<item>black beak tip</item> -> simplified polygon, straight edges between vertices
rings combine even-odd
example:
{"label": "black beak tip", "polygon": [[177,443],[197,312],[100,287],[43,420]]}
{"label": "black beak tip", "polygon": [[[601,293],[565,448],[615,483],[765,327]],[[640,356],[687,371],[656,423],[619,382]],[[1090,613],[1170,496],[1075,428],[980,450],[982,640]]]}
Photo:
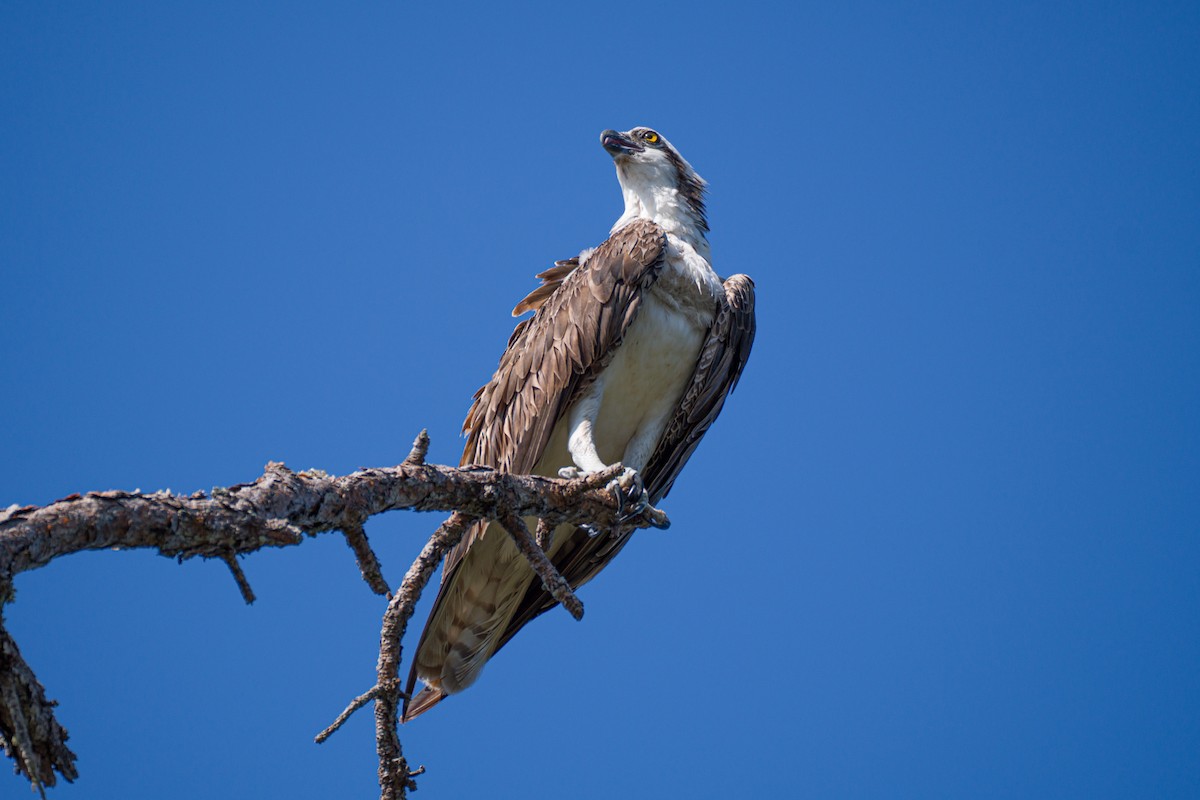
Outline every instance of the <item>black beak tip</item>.
{"label": "black beak tip", "polygon": [[600,141],[605,150],[614,156],[633,152],[642,149],[637,146],[635,142],[619,132],[611,129],[605,129],[600,136]]}

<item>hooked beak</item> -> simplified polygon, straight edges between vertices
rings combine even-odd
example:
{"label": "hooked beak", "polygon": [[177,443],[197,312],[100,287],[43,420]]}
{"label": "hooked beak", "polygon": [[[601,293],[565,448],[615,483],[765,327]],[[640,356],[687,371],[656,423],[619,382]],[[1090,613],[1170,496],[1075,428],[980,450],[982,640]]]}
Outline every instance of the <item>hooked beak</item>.
{"label": "hooked beak", "polygon": [[644,147],[639,143],[624,134],[611,129],[602,132],[600,138],[602,146],[611,156],[615,157],[643,151]]}

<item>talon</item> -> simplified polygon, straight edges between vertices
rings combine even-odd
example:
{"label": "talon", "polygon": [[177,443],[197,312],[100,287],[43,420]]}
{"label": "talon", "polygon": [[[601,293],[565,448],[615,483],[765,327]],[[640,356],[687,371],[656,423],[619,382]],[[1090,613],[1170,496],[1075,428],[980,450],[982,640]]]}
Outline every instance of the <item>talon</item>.
{"label": "talon", "polygon": [[623,492],[618,504],[617,519],[620,524],[626,523],[642,514],[649,505],[649,499],[641,475],[635,470],[627,468],[621,477],[621,481],[627,481],[631,483],[629,489]]}
{"label": "talon", "polygon": [[625,504],[625,497],[624,492],[620,484],[619,479],[615,479],[610,481],[606,488],[614,497],[617,506],[616,515],[618,519],[622,518],[623,511]]}
{"label": "talon", "polygon": [[626,521],[641,514],[649,505],[647,494],[644,490],[642,490],[632,508],[627,513],[625,517],[622,521]]}
{"label": "talon", "polygon": [[630,496],[645,494],[644,483],[640,473],[633,469],[627,468],[625,475],[622,477],[629,476],[634,483],[630,490]]}
{"label": "talon", "polygon": [[[647,509],[657,512],[650,504],[649,496],[640,473],[635,469],[626,467],[620,476],[606,484],[605,489],[612,494],[616,506],[615,519],[618,525],[624,525],[646,514]],[[564,479],[573,480],[592,474],[573,465],[558,469],[558,475]],[[603,533],[601,529],[591,523],[577,526],[585,531],[591,538]],[[648,520],[653,527],[660,527],[653,514]]]}

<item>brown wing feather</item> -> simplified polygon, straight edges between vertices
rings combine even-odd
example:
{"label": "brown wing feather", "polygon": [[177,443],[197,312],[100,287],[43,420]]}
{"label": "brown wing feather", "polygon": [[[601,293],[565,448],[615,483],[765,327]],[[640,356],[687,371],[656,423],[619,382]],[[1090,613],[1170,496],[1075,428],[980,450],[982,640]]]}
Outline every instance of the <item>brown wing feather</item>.
{"label": "brown wing feather", "polygon": [[754,302],[754,283],[748,276],[739,274],[725,280],[725,301],[703,347],[693,378],[646,469],[644,479],[652,503],[656,503],[668,494],[679,473],[719,414],[727,397],[737,385],[750,353],[756,330]]}
{"label": "brown wing feather", "polygon": [[[666,237],[660,227],[646,220],[636,220],[618,231],[580,263],[578,258],[562,261],[538,275],[544,284],[524,299],[513,313],[535,310],[534,316],[517,324],[493,378],[477,391],[463,427],[468,436],[461,463],[482,465],[513,472],[529,472],[540,459],[553,428],[560,415],[608,363],[637,312],[643,292],[656,280],[662,268]],[[486,522],[475,525],[445,560],[442,586],[429,619],[436,617],[457,565],[486,528]],[[435,704],[443,695],[435,690],[405,705],[405,720]],[[417,679],[415,660],[405,688],[410,698]],[[416,649],[419,653],[426,634],[424,630]]]}
{"label": "brown wing feather", "polygon": [[[725,281],[725,297],[701,350],[691,381],[642,475],[652,505],[665,497],[685,464],[722,409],[725,399],[737,384],[749,356],[755,334],[754,283],[747,275],[733,275]],[[573,587],[578,587],[592,578],[610,562],[629,540],[630,535],[612,536],[604,533],[593,537],[577,528],[556,555],[556,566]],[[528,622],[556,604],[536,580],[530,587],[505,631],[497,650]]]}
{"label": "brown wing feather", "polygon": [[[540,275],[544,281],[557,281],[555,292],[537,301],[536,316],[519,323],[492,379],[478,391],[462,428],[468,437],[460,463],[484,465],[515,473],[529,473],[540,459],[558,417],[608,363],[640,307],[641,293],[655,281],[661,269],[666,239],[662,230],[650,221],[638,219],[618,230],[579,265],[577,258],[563,261]],[[447,575],[484,529],[479,525],[448,555],[443,575]]]}
{"label": "brown wing feather", "polygon": [[516,317],[528,311],[537,311],[571,273],[578,268],[580,261],[579,256],[556,262],[554,267],[537,274],[535,277],[543,281],[542,285],[525,297],[512,311],[512,316]]}

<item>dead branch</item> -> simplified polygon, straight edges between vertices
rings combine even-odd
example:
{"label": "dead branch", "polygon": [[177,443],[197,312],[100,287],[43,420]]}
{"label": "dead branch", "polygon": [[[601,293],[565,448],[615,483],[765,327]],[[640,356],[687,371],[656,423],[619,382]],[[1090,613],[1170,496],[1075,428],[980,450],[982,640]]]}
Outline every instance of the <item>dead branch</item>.
{"label": "dead branch", "polygon": [[[623,471],[620,465],[573,481],[509,474],[478,466],[451,467],[424,463],[430,440],[422,430],[407,458],[397,467],[366,469],[339,478],[314,469],[297,473],[273,461],[256,481],[189,495],[110,491],[73,495],[42,507],[14,505],[0,511],[0,610],[12,597],[12,578],[62,556],[87,550],[149,548],[180,561],[198,556],[219,559],[228,566],[248,603],[255,598],[237,557],[269,547],[295,546],[311,536],[341,530],[353,551],[363,578],[375,592],[388,593],[379,564],[362,527],[371,516],[397,509],[454,512],[425,545],[389,603],[382,623],[376,685],[353,701],[316,740],[324,741],[356,710],[374,700],[381,798],[404,798],[424,768],[409,770],[398,738],[398,712],[403,696],[399,683],[400,642],[418,598],[444,556],[476,520],[498,520],[507,529],[547,589],[578,619],[583,606],[543,552],[556,525],[586,525],[596,528],[666,526],[666,516],[652,508],[635,520],[619,520],[616,500],[605,486]],[[58,723],[50,700],[3,625],[0,614],[0,746],[37,789],[77,778],[74,754],[66,747],[67,731]],[[539,519],[536,542],[523,518]]]}
{"label": "dead branch", "polygon": [[234,579],[245,602],[249,605],[255,602],[256,597],[240,565],[237,560],[237,556],[231,553],[227,553],[221,557],[226,563]]}
{"label": "dead branch", "polygon": [[359,525],[347,525],[343,530],[347,542],[354,554],[359,567],[361,576],[374,592],[381,595],[390,596],[387,582],[383,576],[377,556],[371,548],[363,526]]}
{"label": "dead branch", "polygon": [[16,644],[3,626],[0,618],[0,747],[15,763],[16,770],[30,779],[36,788],[56,785],[56,772],[68,781],[73,781],[78,775],[75,765],[75,754],[65,745],[69,734],[57,721],[53,713],[55,702],[47,699],[43,687],[21,656]]}
{"label": "dead branch", "polygon": [[499,518],[501,524],[509,533],[521,554],[527,559],[542,582],[543,586],[552,597],[566,608],[576,620],[581,620],[584,612],[582,602],[574,595],[568,582],[556,570],[542,547],[535,541],[523,519],[518,515],[506,513]]}
{"label": "dead branch", "polygon": [[416,787],[401,748],[398,733],[399,711],[403,695],[399,674],[402,638],[422,591],[447,552],[457,545],[476,518],[456,511],[430,538],[412,565],[384,614],[377,667],[375,719],[381,800],[394,800],[405,797],[407,791]]}
{"label": "dead branch", "polygon": [[554,528],[543,519],[538,519],[535,538],[538,546],[544,551],[549,551],[553,543]]}

